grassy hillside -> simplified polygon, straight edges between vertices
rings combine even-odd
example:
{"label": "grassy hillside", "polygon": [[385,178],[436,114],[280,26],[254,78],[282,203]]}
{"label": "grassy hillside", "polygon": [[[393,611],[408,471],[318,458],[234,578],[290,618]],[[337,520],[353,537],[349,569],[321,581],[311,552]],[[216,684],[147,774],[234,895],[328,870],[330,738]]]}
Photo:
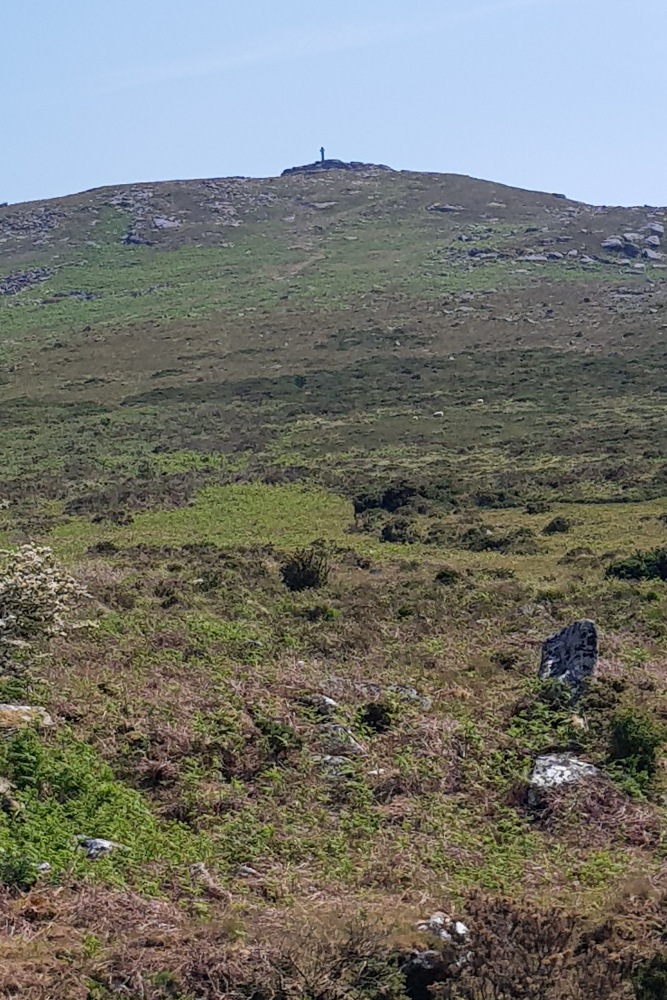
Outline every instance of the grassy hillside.
{"label": "grassy hillside", "polygon": [[[5,884],[2,996],[88,998],[405,997],[397,956],[430,941],[414,925],[437,909],[467,920],[489,967],[443,975],[442,997],[661,997],[641,989],[659,975],[665,876],[663,726],[667,716],[667,586],[659,559],[617,568],[620,560],[667,545],[666,273],[658,244],[667,209],[601,208],[461,177],[365,169],[256,180],[238,178],[101,189],[61,200],[0,208],[0,531],[6,548],[29,542],[48,547],[88,592],[75,616],[93,622],[44,642],[28,668],[0,676],[0,701],[45,706],[55,725],[9,733],[0,746],[0,875]],[[602,643],[598,676],[577,706],[536,676],[544,637],[581,616],[597,621]],[[525,788],[536,756],[565,751],[596,764],[604,777],[532,809]],[[301,550],[322,562],[318,587],[294,591],[286,585],[287,561]],[[530,942],[501,975],[494,951],[512,924]],[[95,861],[75,844],[83,834],[124,845]],[[530,965],[536,947],[547,964]]]}

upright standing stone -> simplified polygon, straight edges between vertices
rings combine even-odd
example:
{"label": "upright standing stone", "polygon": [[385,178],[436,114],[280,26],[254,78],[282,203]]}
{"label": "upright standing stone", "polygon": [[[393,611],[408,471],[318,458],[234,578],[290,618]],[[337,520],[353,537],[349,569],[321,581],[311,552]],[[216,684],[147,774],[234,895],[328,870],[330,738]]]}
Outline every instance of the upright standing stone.
{"label": "upright standing stone", "polygon": [[579,689],[586,678],[591,677],[597,664],[598,652],[598,635],[594,622],[589,620],[580,620],[546,639],[543,646],[539,674],[540,679],[556,679],[565,682],[574,690]]}

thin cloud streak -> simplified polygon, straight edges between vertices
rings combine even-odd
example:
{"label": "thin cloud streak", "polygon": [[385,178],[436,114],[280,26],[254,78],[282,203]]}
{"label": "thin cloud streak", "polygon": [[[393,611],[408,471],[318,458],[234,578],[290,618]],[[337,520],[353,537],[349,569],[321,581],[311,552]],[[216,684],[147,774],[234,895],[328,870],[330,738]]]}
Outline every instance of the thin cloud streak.
{"label": "thin cloud streak", "polygon": [[102,89],[105,95],[139,87],[218,75],[229,71],[307,57],[355,50],[433,35],[459,24],[517,9],[531,9],[578,4],[587,0],[500,0],[500,2],[484,4],[434,20],[417,24],[414,20],[390,24],[349,24],[337,29],[285,33],[268,39],[247,49],[180,61],[176,60],[147,67],[140,72],[118,74]]}

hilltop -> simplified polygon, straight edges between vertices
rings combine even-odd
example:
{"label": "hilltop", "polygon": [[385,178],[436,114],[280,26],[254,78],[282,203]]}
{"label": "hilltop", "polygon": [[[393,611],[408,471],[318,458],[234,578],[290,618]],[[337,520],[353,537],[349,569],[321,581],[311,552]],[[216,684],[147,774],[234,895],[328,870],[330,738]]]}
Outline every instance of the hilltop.
{"label": "hilltop", "polygon": [[[661,950],[658,928],[667,890],[663,850],[667,639],[667,488],[665,208],[596,206],[471,178],[327,161],[268,179],[225,178],[107,187],[60,199],[0,207],[0,409],[5,459],[0,475],[0,527],[5,545],[45,545],[77,583],[74,617],[94,624],[42,638],[35,661],[0,677],[0,702],[44,709],[26,726],[11,725],[0,747],[0,858],[8,972],[0,987],[6,996],[129,997],[405,997],[405,955],[418,954],[407,983],[414,1000],[438,977],[445,997],[508,996],[521,980],[527,997],[632,997],[644,962]],[[577,704],[537,675],[543,639],[578,618],[597,622],[601,644],[597,676]],[[414,925],[438,909],[469,924],[477,955],[474,973],[419,965],[440,924],[418,932]],[[595,766],[597,777],[537,805],[526,793],[537,757],[566,753]],[[502,984],[499,960],[510,925],[522,929]],[[76,846],[78,835],[122,844],[97,858]],[[541,992],[538,980],[558,960],[563,974]],[[34,928],[44,927],[39,958],[31,958]],[[535,969],[529,960],[536,948],[549,960]]]}

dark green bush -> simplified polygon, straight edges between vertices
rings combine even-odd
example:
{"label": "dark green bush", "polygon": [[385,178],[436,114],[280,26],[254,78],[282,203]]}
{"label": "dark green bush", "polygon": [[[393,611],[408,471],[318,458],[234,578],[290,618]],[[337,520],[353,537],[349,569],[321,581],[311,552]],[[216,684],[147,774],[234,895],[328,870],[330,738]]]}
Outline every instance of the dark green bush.
{"label": "dark green bush", "polygon": [[429,545],[444,546],[448,545],[451,539],[451,532],[448,526],[442,523],[434,523],[429,527],[424,538],[424,542]]}
{"label": "dark green bush", "polygon": [[545,501],[528,501],[525,506],[525,512],[530,515],[535,515],[547,513],[551,508],[549,503]]}
{"label": "dark green bush", "polygon": [[405,481],[401,481],[383,488],[379,487],[359,494],[353,499],[355,514],[359,514],[372,509],[380,509],[393,513],[413,500],[422,491],[415,485]]}
{"label": "dark green bush", "polygon": [[451,585],[457,582],[461,579],[461,573],[453,568],[446,566],[444,566],[436,573],[435,580],[438,583],[445,585]]}
{"label": "dark green bush", "polygon": [[646,552],[637,551],[632,556],[612,562],[607,568],[606,577],[615,577],[619,579],[632,580],[659,579],[667,582],[667,546]]}
{"label": "dark green bush", "polygon": [[324,621],[334,621],[338,619],[341,614],[340,610],[329,605],[321,603],[319,604],[313,604],[303,608],[299,611],[300,616],[311,622]]}
{"label": "dark green bush", "polygon": [[546,535],[565,533],[569,532],[572,526],[571,522],[565,517],[559,516],[554,518],[542,529],[542,533]]}
{"label": "dark green bush", "polygon": [[414,520],[403,517],[399,517],[391,520],[384,526],[380,534],[380,540],[384,542],[390,542],[404,544],[413,544],[421,540],[421,533],[418,525]]}
{"label": "dark green bush", "polygon": [[359,723],[372,732],[377,733],[383,733],[389,731],[392,727],[396,713],[395,706],[385,702],[376,701],[367,703],[360,711],[359,716]]}
{"label": "dark green bush", "polygon": [[504,533],[494,527],[489,527],[482,525],[473,525],[461,534],[459,538],[459,546],[474,552],[488,551],[511,552],[517,554],[532,554],[538,550],[537,542],[533,531],[528,528],[521,528]]}
{"label": "dark green bush", "polygon": [[298,550],[285,558],[281,566],[281,574],[284,584],[292,591],[299,591],[307,589],[315,589],[325,586],[330,576],[331,568],[329,556],[325,549],[317,546],[310,547]]}
{"label": "dark green bush", "polygon": [[662,724],[648,713],[632,707],[618,709],[611,718],[610,742],[610,760],[617,763],[625,774],[634,779],[642,790],[648,786],[656,773],[659,751],[667,737],[667,732]]}
{"label": "dark green bush", "polygon": [[269,753],[278,760],[285,758],[290,752],[300,750],[303,744],[302,738],[292,727],[278,720],[270,719],[255,713],[253,720],[257,728],[262,735]]}
{"label": "dark green bush", "polygon": [[667,1000],[667,955],[657,954],[652,959],[640,966],[634,978],[635,1000]]}
{"label": "dark green bush", "polygon": [[355,494],[353,500],[355,515],[359,515],[371,510],[382,510],[389,513],[397,513],[405,508],[420,513],[427,513],[434,504],[452,509],[456,504],[455,496],[457,489],[450,479],[446,478],[430,482],[414,481],[403,479],[390,483],[373,484]]}
{"label": "dark green bush", "polygon": [[35,884],[39,876],[39,871],[35,863],[24,855],[14,851],[0,853],[0,885],[8,889],[26,892]]}
{"label": "dark green bush", "polygon": [[473,496],[474,503],[479,507],[491,509],[505,509],[518,506],[520,502],[517,495],[502,489],[494,490],[489,490],[481,491]]}

